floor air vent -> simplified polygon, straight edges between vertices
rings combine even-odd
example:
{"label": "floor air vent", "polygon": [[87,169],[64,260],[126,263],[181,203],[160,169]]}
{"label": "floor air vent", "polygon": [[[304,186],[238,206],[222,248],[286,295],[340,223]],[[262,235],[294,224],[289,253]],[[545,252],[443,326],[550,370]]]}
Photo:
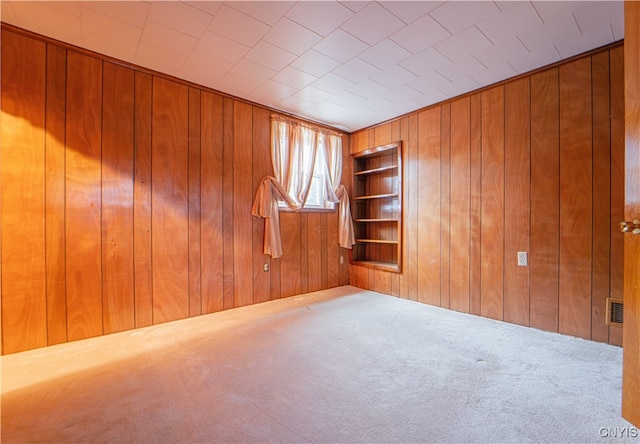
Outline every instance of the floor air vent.
{"label": "floor air vent", "polygon": [[607,317],[607,325],[613,326],[622,327],[623,323],[623,312],[624,304],[622,299],[607,298],[607,311],[606,309]]}

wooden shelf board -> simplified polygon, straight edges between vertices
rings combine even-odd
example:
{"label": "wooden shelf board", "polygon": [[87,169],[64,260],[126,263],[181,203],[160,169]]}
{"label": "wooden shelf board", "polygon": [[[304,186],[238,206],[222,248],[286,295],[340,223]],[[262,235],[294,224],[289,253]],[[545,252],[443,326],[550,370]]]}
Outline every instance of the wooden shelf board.
{"label": "wooden shelf board", "polygon": [[385,166],[373,169],[366,170],[362,171],[359,171],[354,174],[357,176],[363,176],[377,174],[393,170],[397,170],[398,165],[391,165],[389,166]]}
{"label": "wooden shelf board", "polygon": [[398,193],[391,193],[387,194],[380,194],[374,195],[362,196],[354,197],[354,200],[363,200],[374,199],[398,197]]}
{"label": "wooden shelf board", "polygon": [[356,242],[363,243],[367,243],[386,244],[398,244],[398,240],[389,240],[369,239],[356,239]]}
{"label": "wooden shelf board", "polygon": [[400,221],[396,218],[364,218],[360,219],[355,219],[355,222],[396,222]]}

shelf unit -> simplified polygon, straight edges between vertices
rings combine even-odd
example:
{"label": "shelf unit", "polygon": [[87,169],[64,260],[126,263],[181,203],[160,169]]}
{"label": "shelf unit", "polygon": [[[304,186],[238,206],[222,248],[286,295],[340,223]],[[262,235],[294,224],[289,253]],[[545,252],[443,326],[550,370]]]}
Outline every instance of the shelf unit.
{"label": "shelf unit", "polygon": [[400,141],[352,154],[353,162],[353,215],[356,239],[352,255],[352,264],[395,272],[401,272],[402,224],[402,145]]}

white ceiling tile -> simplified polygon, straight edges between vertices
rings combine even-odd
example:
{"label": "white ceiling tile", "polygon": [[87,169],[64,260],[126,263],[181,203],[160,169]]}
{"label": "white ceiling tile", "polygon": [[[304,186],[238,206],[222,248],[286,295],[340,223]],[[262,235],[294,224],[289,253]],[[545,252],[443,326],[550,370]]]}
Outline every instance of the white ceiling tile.
{"label": "white ceiling tile", "polygon": [[313,83],[313,86],[334,94],[338,93],[353,85],[354,83],[344,78],[332,73],[328,73]]}
{"label": "white ceiling tile", "polygon": [[340,27],[345,31],[370,45],[374,45],[401,28],[405,24],[377,3],[372,2],[355,16],[350,19]]}
{"label": "white ceiling tile", "polygon": [[411,53],[394,42],[388,39],[386,39],[360,54],[359,57],[369,63],[381,69],[385,69],[406,59],[412,55]]}
{"label": "white ceiling tile", "polygon": [[519,74],[527,72],[537,68],[542,67],[561,60],[561,56],[553,44],[550,44],[546,46],[542,46],[531,52],[525,55],[518,56],[510,59],[508,61]]}
{"label": "white ceiling tile", "polygon": [[518,74],[512,66],[506,62],[502,63],[502,64],[493,66],[490,68],[476,73],[471,75],[472,79],[482,86],[487,86],[492,84],[514,76]]}
{"label": "white ceiling tile", "polygon": [[314,49],[338,61],[344,62],[356,56],[369,47],[369,45],[340,29],[337,29],[330,34],[313,47]]}
{"label": "white ceiling tile", "polygon": [[517,33],[518,37],[529,51],[533,51],[541,47],[545,47],[562,39],[575,39],[579,38],[580,31],[572,15],[568,14],[549,19],[545,24],[532,28],[527,31]]}
{"label": "white ceiling tile", "polygon": [[415,102],[418,91],[412,88],[407,85],[400,85],[385,92],[381,94],[381,96],[399,103],[407,103],[412,106],[417,106],[419,102]]}
{"label": "white ceiling tile", "polygon": [[143,28],[151,6],[150,2],[134,1],[84,1],[81,6],[86,9],[90,9],[118,19],[138,27]]}
{"label": "white ceiling tile", "polygon": [[341,4],[348,8],[352,11],[357,13],[358,12],[368,5],[371,2],[365,1],[356,0],[352,1],[340,1]]}
{"label": "white ceiling tile", "polygon": [[310,85],[293,94],[293,96],[300,98],[309,103],[316,104],[322,102],[331,96],[331,94],[325,91]]}
{"label": "white ceiling tile", "polygon": [[478,60],[488,67],[499,65],[508,60],[518,57],[526,57],[529,53],[521,41],[513,36],[512,36],[507,39],[495,42],[494,44],[473,54]]}
{"label": "white ceiling tile", "polygon": [[306,86],[317,80],[317,77],[302,71],[291,66],[287,66],[271,79],[276,81],[292,87],[296,89],[301,89]]}
{"label": "white ceiling tile", "polygon": [[613,22],[619,22],[624,20],[624,1],[590,1],[584,3],[572,13],[575,18],[581,31],[584,31],[590,28],[601,25],[604,21]]}
{"label": "white ceiling tile", "polygon": [[454,35],[434,46],[435,49],[454,62],[463,58],[470,54],[478,52],[492,45],[491,42],[474,26]]}
{"label": "white ceiling tile", "polygon": [[286,98],[279,102],[279,106],[281,106],[285,109],[291,110],[293,112],[299,114],[304,114],[305,110],[314,106],[314,103],[307,101],[300,97],[294,95]]}
{"label": "white ceiling tile", "polygon": [[377,74],[371,77],[371,79],[387,87],[392,88],[416,80],[417,76],[399,65],[392,65],[392,66]]}
{"label": "white ceiling tile", "polygon": [[329,99],[327,101],[341,105],[347,107],[354,106],[358,106],[364,104],[367,100],[359,96],[348,91],[342,91],[335,94]]}
{"label": "white ceiling tile", "polygon": [[278,71],[291,63],[296,57],[295,55],[269,43],[264,41],[260,41],[253,47],[245,57],[246,59],[267,67],[272,69]]}
{"label": "white ceiling tile", "polygon": [[523,1],[521,0],[493,0],[496,5],[501,11],[505,11],[509,9],[519,5],[523,3]]}
{"label": "white ceiling tile", "polygon": [[409,1],[401,0],[394,0],[392,1],[382,1],[378,3],[397,17],[408,24],[413,22],[434,9],[444,3],[444,1],[417,1],[413,0]]}
{"label": "white ceiling tile", "polygon": [[563,58],[568,58],[598,47],[613,43],[614,41],[614,36],[610,25],[605,23],[587,29],[579,35],[578,39],[559,39],[555,44],[555,46]]}
{"label": "white ceiling tile", "polygon": [[380,94],[386,92],[389,88],[374,81],[370,79],[359,83],[358,83],[348,88],[346,90],[364,98],[371,96],[375,96]]}
{"label": "white ceiling tile", "polygon": [[297,55],[300,55],[317,43],[322,37],[314,32],[285,17],[283,18],[265,35],[264,40]]}
{"label": "white ceiling tile", "polygon": [[121,60],[133,62],[135,56],[137,47],[127,45],[109,36],[95,34],[89,31],[83,31],[82,46],[98,53]]}
{"label": "white ceiling tile", "polygon": [[433,90],[435,90],[442,86],[445,86],[451,84],[451,81],[434,71],[429,73],[426,73],[420,76],[414,81],[406,83],[408,84],[406,85],[422,93],[428,93]]}
{"label": "white ceiling tile", "polygon": [[19,20],[15,13],[14,14],[12,3],[2,1],[0,4],[0,16],[2,20],[7,23],[12,24],[19,26]]}
{"label": "white ceiling tile", "polygon": [[353,82],[359,82],[367,79],[380,72],[381,70],[359,58],[354,58],[352,59],[333,70],[334,73]]}
{"label": "white ceiling tile", "polygon": [[242,98],[248,98],[251,92],[259,86],[259,83],[244,77],[238,76],[230,72],[215,84],[216,89],[223,91],[226,93]]}
{"label": "white ceiling tile", "polygon": [[493,43],[510,38],[515,34],[525,32],[530,29],[541,26],[543,23],[530,2],[523,2],[518,5],[496,15],[476,25]]}
{"label": "white ceiling tile", "polygon": [[188,58],[180,71],[180,75],[188,74],[193,77],[199,72],[207,76],[214,76],[220,78],[224,77],[233,67],[233,64],[220,59],[205,53],[194,51]]}
{"label": "white ceiling tile", "polygon": [[270,26],[275,25],[287,12],[296,2],[291,1],[234,1],[226,2],[228,5]]}
{"label": "white ceiling tile", "polygon": [[253,46],[267,33],[270,28],[269,26],[225,4],[220,9],[216,15],[209,29],[213,32],[224,36],[230,39],[248,46]]}
{"label": "white ceiling tile", "polygon": [[161,47],[142,40],[138,46],[134,63],[145,67],[154,70],[171,75],[176,75],[180,68],[186,60],[186,56],[170,50],[165,47]]}
{"label": "white ceiling tile", "polygon": [[268,81],[259,86],[256,90],[257,93],[263,94],[272,98],[276,103],[291,95],[298,91],[298,89],[282,83],[272,80],[268,80]]}
{"label": "white ceiling tile", "polygon": [[327,56],[312,49],[310,49],[290,64],[292,66],[317,77],[320,77],[329,72],[340,65],[339,62]]}
{"label": "white ceiling tile", "polygon": [[103,14],[91,9],[83,8],[82,16],[82,27],[85,34],[83,34],[83,42],[87,32],[95,36],[100,36],[128,46],[135,49],[142,35],[142,28],[137,27],[128,23]]}
{"label": "white ceiling tile", "polygon": [[415,97],[414,100],[424,106],[428,106],[448,99],[451,97],[438,89],[430,89],[430,90]]}
{"label": "white ceiling tile", "polygon": [[147,19],[154,21],[163,25],[194,37],[201,37],[212,21],[214,16],[185,3],[173,1],[154,1],[152,5]]}
{"label": "white ceiling tile", "polygon": [[355,14],[349,9],[337,2],[329,1],[301,1],[296,3],[294,7],[289,10],[286,15],[289,18],[310,30],[322,36],[326,36],[345,22]]}
{"label": "white ceiling tile", "polygon": [[437,69],[436,72],[454,83],[460,80],[465,79],[471,75],[480,72],[484,71],[488,68],[483,65],[475,58],[471,56],[466,56],[458,61],[444,65]]}
{"label": "white ceiling tile", "polygon": [[230,70],[230,74],[248,79],[259,84],[263,83],[274,76],[277,72],[277,71],[246,59],[244,59],[239,62]]}
{"label": "white ceiling tile", "polygon": [[616,42],[617,41],[622,40],[624,37],[624,16],[623,18],[619,18],[610,23],[615,37]]}
{"label": "white ceiling tile", "polygon": [[454,97],[461,94],[478,89],[481,85],[470,77],[466,77],[459,80],[454,83],[446,84],[439,87],[439,89],[450,97]]}
{"label": "white ceiling tile", "polygon": [[433,71],[441,66],[450,63],[450,60],[445,57],[439,52],[432,48],[427,48],[427,49],[400,62],[399,64],[413,73],[419,76]]}
{"label": "white ceiling tile", "polygon": [[579,2],[573,0],[567,1],[561,1],[535,0],[531,2],[543,21],[546,23],[550,20],[560,16],[566,16],[571,15],[572,12],[576,7]]}
{"label": "white ceiling tile", "polygon": [[82,30],[80,16],[69,14],[58,9],[50,7],[44,3],[22,1],[12,2],[13,10],[16,16],[20,18],[20,24],[28,29],[38,29],[41,34],[64,41],[69,41],[66,39],[72,39],[72,44],[81,44]]}
{"label": "white ceiling tile", "polygon": [[250,50],[250,47],[229,39],[227,37],[207,31],[200,40],[196,47],[196,51],[211,55],[231,63],[236,63],[243,58],[246,53]]}
{"label": "white ceiling tile", "polygon": [[425,15],[419,19],[390,36],[390,39],[394,41],[406,49],[415,54],[451,36],[451,34],[429,15]]}
{"label": "white ceiling tile", "polygon": [[500,11],[494,3],[489,1],[449,1],[428,13],[450,32],[454,34],[468,28],[474,24],[479,22],[499,13]]}
{"label": "white ceiling tile", "polygon": [[[81,3],[78,1],[46,1],[46,5],[50,7],[54,8],[71,15],[80,16],[80,11]],[[39,3],[45,3],[44,1]]]}
{"label": "white ceiling tile", "polygon": [[199,0],[201,1],[195,0],[197,1],[186,1],[185,3],[190,5],[203,11],[213,16],[218,12],[223,3],[222,1],[205,1]]}
{"label": "white ceiling tile", "polygon": [[198,43],[198,39],[173,29],[152,21],[147,21],[140,40],[155,45],[153,46],[163,47],[173,52],[187,56],[190,54]]}

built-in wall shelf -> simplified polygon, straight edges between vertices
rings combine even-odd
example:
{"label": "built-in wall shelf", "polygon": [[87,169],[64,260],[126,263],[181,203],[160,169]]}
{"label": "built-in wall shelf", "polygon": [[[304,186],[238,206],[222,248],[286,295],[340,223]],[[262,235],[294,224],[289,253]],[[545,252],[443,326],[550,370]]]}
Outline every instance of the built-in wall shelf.
{"label": "built-in wall shelf", "polygon": [[356,242],[353,249],[352,264],[397,272],[401,272],[402,196],[402,142],[395,142],[353,154],[353,211]]}

